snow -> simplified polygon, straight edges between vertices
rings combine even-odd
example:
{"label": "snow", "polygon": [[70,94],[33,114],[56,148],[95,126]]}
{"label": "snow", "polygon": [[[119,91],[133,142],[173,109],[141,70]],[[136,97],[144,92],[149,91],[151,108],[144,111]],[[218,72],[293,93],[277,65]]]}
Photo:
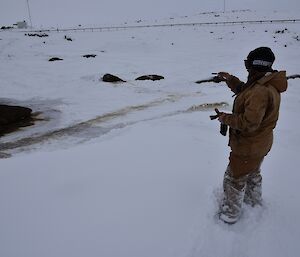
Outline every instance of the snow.
{"label": "snow", "polygon": [[[298,79],[289,81],[289,90],[282,95],[280,119],[276,129],[273,149],[263,164],[263,186],[264,206],[260,208],[245,207],[241,220],[235,225],[225,225],[215,217],[229,151],[226,138],[218,134],[218,122],[210,121],[209,116],[214,113],[214,106],[201,104],[228,103],[219,105],[219,109],[230,112],[233,101],[232,94],[224,84],[195,84],[196,80],[208,78],[212,73],[224,70],[245,79],[247,75],[242,63],[249,51],[259,46],[270,46],[276,54],[275,69],[286,69],[288,74],[298,73],[299,43],[296,39],[300,32],[298,23],[260,24],[226,26],[205,26],[146,28],[99,32],[72,32],[64,33],[50,32],[47,38],[29,37],[15,30],[0,33],[0,53],[1,103],[18,104],[30,107],[44,119],[31,126],[0,138],[0,153],[11,154],[10,158],[0,159],[0,256],[10,257],[97,256],[113,257],[224,256],[233,257],[298,256],[300,249],[298,239],[300,235],[298,183],[300,176],[297,171],[300,140],[297,128],[299,124],[300,91]],[[102,83],[101,78],[105,73],[112,73],[129,82],[122,84]],[[164,75],[165,81],[134,81],[136,77],[145,74]],[[239,19],[258,19],[257,12],[238,12]],[[224,13],[223,19],[237,20],[236,13]],[[63,58],[58,62],[47,62],[53,56]],[[97,54],[96,58],[82,58],[83,54]],[[265,12],[266,18],[274,18],[274,12]],[[210,21],[217,17],[202,14]],[[73,38],[72,42],[64,40],[65,35]],[[185,18],[193,23],[196,16]],[[274,31],[286,29],[282,35]]]}

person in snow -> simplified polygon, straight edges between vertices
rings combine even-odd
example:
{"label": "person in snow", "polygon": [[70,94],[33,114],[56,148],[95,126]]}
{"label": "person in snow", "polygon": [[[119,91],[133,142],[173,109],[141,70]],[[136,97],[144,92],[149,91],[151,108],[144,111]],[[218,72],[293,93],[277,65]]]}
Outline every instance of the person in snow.
{"label": "person in snow", "polygon": [[229,88],[235,93],[235,97],[232,114],[218,112],[218,119],[224,127],[229,126],[229,145],[231,149],[228,166],[225,173],[223,182],[224,196],[219,214],[220,219],[227,223],[234,223],[240,218],[243,202],[252,206],[261,205],[262,197],[262,179],[260,168],[264,158],[269,152],[272,146],[273,140],[273,131],[278,120],[281,95],[287,88],[287,80],[285,71],[274,71],[272,67],[275,57],[271,49],[267,47],[260,47],[250,52],[245,62],[245,66],[248,72],[248,79],[246,83],[241,82],[238,78],[226,72],[219,72],[218,75],[221,79],[225,80]]}

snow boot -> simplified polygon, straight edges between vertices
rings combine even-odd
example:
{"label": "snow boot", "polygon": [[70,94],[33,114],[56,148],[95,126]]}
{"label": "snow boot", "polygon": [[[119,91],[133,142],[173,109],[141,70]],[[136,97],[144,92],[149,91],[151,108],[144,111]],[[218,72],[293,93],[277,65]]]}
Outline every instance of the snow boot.
{"label": "snow boot", "polygon": [[257,205],[262,205],[262,177],[260,173],[260,171],[248,175],[247,183],[245,193],[244,202],[249,205],[253,207]]}
{"label": "snow boot", "polygon": [[237,222],[240,217],[245,193],[246,185],[247,178],[246,177],[238,178],[240,179],[233,178],[231,174],[230,167],[228,167],[225,173],[223,182],[224,196],[222,204],[220,207],[219,218],[226,223],[231,224],[233,224]]}

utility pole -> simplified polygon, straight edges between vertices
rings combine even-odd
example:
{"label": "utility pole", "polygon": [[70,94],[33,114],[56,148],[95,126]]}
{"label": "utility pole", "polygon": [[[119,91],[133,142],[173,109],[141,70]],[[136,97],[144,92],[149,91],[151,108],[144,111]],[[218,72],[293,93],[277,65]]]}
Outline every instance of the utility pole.
{"label": "utility pole", "polygon": [[29,3],[29,0],[27,0],[27,4],[29,17],[30,23],[31,28],[32,28],[32,24],[31,15]]}

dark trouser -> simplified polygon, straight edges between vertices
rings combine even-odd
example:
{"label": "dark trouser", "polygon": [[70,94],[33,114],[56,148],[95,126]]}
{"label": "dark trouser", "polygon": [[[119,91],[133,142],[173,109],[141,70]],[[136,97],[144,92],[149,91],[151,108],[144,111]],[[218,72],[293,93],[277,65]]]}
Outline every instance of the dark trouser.
{"label": "dark trouser", "polygon": [[229,158],[229,165],[231,172],[231,176],[236,179],[255,173],[259,172],[261,164],[262,164],[264,157],[265,156],[261,157],[253,156],[255,157],[247,156],[240,156],[231,152]]}

